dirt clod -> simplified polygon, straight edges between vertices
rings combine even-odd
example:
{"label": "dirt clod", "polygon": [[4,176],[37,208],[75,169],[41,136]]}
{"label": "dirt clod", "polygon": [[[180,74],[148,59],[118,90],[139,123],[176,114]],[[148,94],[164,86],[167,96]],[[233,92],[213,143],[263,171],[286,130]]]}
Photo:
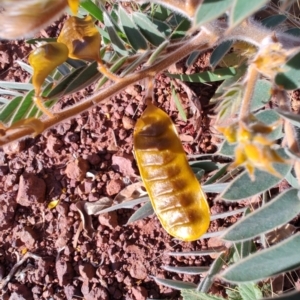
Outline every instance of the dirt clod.
{"label": "dirt clod", "polygon": [[139,286],[136,286],[132,287],[131,291],[133,295],[134,300],[143,300],[147,298],[147,290],[143,287]]}
{"label": "dirt clod", "polygon": [[45,200],[46,185],[43,179],[40,178],[33,174],[24,173],[24,174],[20,176],[19,187],[18,193],[17,196],[17,203],[18,203],[23,206],[29,206],[40,203],[43,203]]}
{"label": "dirt clod", "polygon": [[106,191],[109,197],[110,196],[115,195],[119,193],[123,187],[124,185],[124,183],[119,179],[113,179],[107,184]]}
{"label": "dirt clod", "polygon": [[81,181],[84,179],[89,168],[88,162],[85,160],[81,158],[79,158],[74,161],[69,162],[66,168],[65,172],[68,178],[77,181]]}

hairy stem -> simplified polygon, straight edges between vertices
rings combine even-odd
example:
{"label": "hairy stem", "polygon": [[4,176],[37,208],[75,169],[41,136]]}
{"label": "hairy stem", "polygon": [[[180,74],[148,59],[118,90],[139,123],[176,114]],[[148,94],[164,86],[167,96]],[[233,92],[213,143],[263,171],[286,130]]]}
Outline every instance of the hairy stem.
{"label": "hairy stem", "polygon": [[246,82],[246,86],[245,90],[241,104],[241,107],[239,117],[240,121],[245,119],[249,116],[251,103],[252,98],[256,82],[258,78],[258,71],[255,65],[254,64],[250,64],[248,69],[247,76],[245,80]]}
{"label": "hairy stem", "polygon": [[[81,113],[89,109],[95,105],[119,92],[128,86],[148,77],[154,77],[171,65],[184,58],[188,54],[196,50],[206,50],[216,43],[217,37],[212,34],[208,34],[202,31],[190,39],[182,46],[154,65],[146,68],[138,72],[125,76],[119,81],[93,95],[82,103],[71,108],[55,114],[55,117],[43,121],[45,130],[50,128],[65,120],[72,118]],[[9,130],[5,136],[0,137],[0,146],[4,145],[13,141],[17,140],[34,133],[34,129],[28,127],[20,129],[16,129],[14,132]]]}

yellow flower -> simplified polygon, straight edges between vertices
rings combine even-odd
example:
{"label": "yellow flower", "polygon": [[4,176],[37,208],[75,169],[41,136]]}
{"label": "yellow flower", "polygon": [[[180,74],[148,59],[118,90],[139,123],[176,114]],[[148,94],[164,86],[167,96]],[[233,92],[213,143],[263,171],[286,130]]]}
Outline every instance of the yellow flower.
{"label": "yellow flower", "polygon": [[280,177],[282,176],[274,169],[273,164],[276,163],[287,163],[287,161],[278,155],[276,151],[268,146],[260,145],[252,143],[241,143],[236,147],[235,152],[235,161],[231,164],[230,168],[234,168],[240,166],[245,166],[250,176],[251,180],[254,180],[254,174],[255,168],[260,169],[266,171],[275,176]]}
{"label": "yellow flower", "polygon": [[226,127],[219,127],[218,130],[223,133],[229,143],[237,143],[235,150],[235,161],[231,164],[230,168],[234,168],[240,166],[244,166],[247,170],[252,180],[254,180],[254,172],[256,168],[266,171],[275,176],[280,177],[282,176],[274,169],[273,164],[276,163],[287,163],[287,161],[277,154],[277,153],[272,147],[275,142],[267,138],[266,135],[270,133],[278,126],[278,122],[270,126],[267,125],[259,121],[251,114],[246,120],[236,122]]}

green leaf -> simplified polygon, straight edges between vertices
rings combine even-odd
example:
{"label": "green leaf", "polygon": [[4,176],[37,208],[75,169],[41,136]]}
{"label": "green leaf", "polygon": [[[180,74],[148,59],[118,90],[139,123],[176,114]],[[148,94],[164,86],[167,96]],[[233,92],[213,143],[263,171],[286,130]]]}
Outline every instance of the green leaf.
{"label": "green leaf", "polygon": [[28,91],[33,89],[33,85],[30,83],[13,82],[1,81],[0,82],[0,87],[6,89],[21,90]]}
{"label": "green leaf", "polygon": [[155,5],[155,9],[153,13],[151,14],[151,18],[157,19],[164,22],[165,21],[174,13],[165,7],[161,5]]}
{"label": "green leaf", "polygon": [[172,84],[172,99],[173,99],[178,110],[179,114],[182,119],[182,120],[186,122],[187,120],[186,114],[183,108],[180,97],[179,97],[174,88]]}
{"label": "green leaf", "polygon": [[172,78],[176,78],[187,82],[198,82],[202,83],[209,82],[221,81],[234,76],[237,74],[237,70],[235,68],[231,67],[229,68],[223,68],[217,69],[214,71],[205,71],[203,72],[190,75],[180,74],[173,74],[167,73],[168,76]]}
{"label": "green leaf", "polygon": [[223,58],[228,52],[230,49],[233,43],[234,42],[229,40],[223,42],[216,47],[211,55],[210,60],[210,64],[212,68],[215,68]]}
{"label": "green leaf", "polygon": [[298,53],[291,57],[282,67],[284,71],[277,74],[275,78],[275,83],[286,90],[294,90],[300,87],[300,71],[299,73],[300,65],[300,52],[298,52]]}
{"label": "green leaf", "polygon": [[220,193],[224,191],[228,186],[230,184],[226,183],[216,183],[212,184],[206,184],[202,186],[203,191],[206,193]]}
{"label": "green leaf", "polygon": [[77,76],[76,76],[71,80],[70,80],[63,93],[63,95],[66,95],[80,90],[86,87],[98,79],[102,74],[98,71],[97,66],[97,62],[94,62],[89,65],[88,65],[79,72]]}
{"label": "green leaf", "polygon": [[291,28],[289,29],[284,32],[284,33],[296,36],[297,37],[299,37],[300,35],[300,28]]}
{"label": "green leaf", "polygon": [[158,29],[157,25],[150,21],[148,17],[145,15],[141,13],[137,12],[134,12],[132,16],[135,23],[139,28],[144,37],[149,41],[152,45],[157,46],[165,42],[166,38],[164,34],[160,31]]}
{"label": "green leaf", "polygon": [[[144,53],[138,56],[137,57],[137,58],[127,65],[122,71],[120,75],[120,77],[123,77],[128,74],[135,70],[135,69],[143,63],[144,63],[145,59],[149,56],[149,51],[145,51]],[[125,59],[124,63],[126,61]]]}
{"label": "green leaf", "polygon": [[22,94],[18,92],[4,89],[0,89],[0,95],[7,95],[18,96],[22,96]]}
{"label": "green leaf", "polygon": [[194,64],[194,63],[197,59],[201,53],[200,51],[195,51],[191,53],[188,58],[186,62],[186,66],[189,67]]}
{"label": "green leaf", "polygon": [[300,189],[300,185],[297,179],[293,174],[293,170],[291,170],[285,177],[285,178],[290,185],[295,188]]}
{"label": "green leaf", "polygon": [[120,209],[130,209],[137,205],[150,200],[148,196],[145,197],[141,197],[133,200],[127,201],[125,201],[107,208],[104,209],[98,212],[98,214],[102,214],[107,212],[114,211]]}
{"label": "green leaf", "polygon": [[47,94],[45,96],[49,98],[59,97],[63,95],[66,89],[74,79],[78,77],[78,76],[84,68],[85,67],[81,67],[77,69],[76,69],[68,75],[62,78],[62,80],[58,82],[52,90]]}
{"label": "green leaf", "polygon": [[234,242],[253,238],[263,233],[267,232],[288,222],[298,215],[300,211],[300,202],[297,189],[291,189],[285,191],[276,197],[265,205],[258,209],[229,228],[229,229],[222,238],[225,240]]}
{"label": "green leaf", "polygon": [[183,300],[224,300],[226,299],[213,295],[212,295],[205,293],[194,290],[181,290],[181,295],[183,298]]}
{"label": "green leaf", "polygon": [[93,1],[89,0],[85,0],[80,2],[80,6],[82,7],[91,15],[96,19],[102,23],[104,23],[103,17],[103,13],[102,11]]}
{"label": "green leaf", "polygon": [[184,18],[176,28],[175,28],[170,37],[170,39],[179,39],[183,38],[187,35],[187,31],[190,29],[191,25],[190,21],[188,19]]}
{"label": "green leaf", "polygon": [[155,213],[154,212],[152,205],[150,201],[148,201],[141,207],[133,213],[129,219],[126,224],[127,225],[134,222],[145,218]]}
{"label": "green leaf", "polygon": [[167,40],[164,42],[155,49],[155,50],[151,55],[147,61],[145,65],[151,65],[157,62],[157,61],[160,57],[161,54],[169,44],[169,40]]}
{"label": "green leaf", "polygon": [[278,173],[282,175],[282,178],[279,178],[261,170],[255,169],[254,176],[255,178],[252,182],[247,171],[245,171],[238,176],[232,181],[228,187],[220,197],[228,201],[233,201],[242,200],[259,194],[273,187],[281,181],[288,173],[291,170],[292,166],[287,164],[274,164],[274,167]]}
{"label": "green leaf", "polygon": [[197,286],[193,283],[180,281],[167,279],[164,279],[151,276],[151,278],[155,280],[156,283],[161,284],[166,286],[177,290],[188,289],[195,289]]}
{"label": "green leaf", "polygon": [[23,61],[18,60],[14,61],[19,64],[19,66],[30,74],[33,75],[33,68],[29,65],[23,62]]}
{"label": "green leaf", "polygon": [[148,47],[147,43],[145,39],[141,34],[135,23],[134,23],[128,15],[128,13],[124,10],[122,6],[119,6],[119,13],[121,25],[126,35],[129,42],[133,48],[137,51],[142,50],[146,50]]}
{"label": "green leaf", "polygon": [[25,95],[11,118],[11,122],[10,125],[22,119],[26,118],[26,116],[28,112],[33,105],[35,105],[33,99],[35,91],[33,90],[31,91]]}
{"label": "green leaf", "polygon": [[296,114],[292,112],[286,111],[284,111],[280,109],[276,109],[276,112],[285,119],[289,121],[295,126],[300,127],[300,115]]}
{"label": "green leaf", "polygon": [[171,34],[172,30],[168,24],[159,20],[155,19],[152,20],[152,21],[157,27],[157,29],[167,37]]}
{"label": "green leaf", "polygon": [[251,104],[251,111],[256,111],[259,109],[264,107],[269,101],[271,97],[271,91],[272,85],[270,81],[259,79],[258,81],[257,79],[252,97]]}
{"label": "green leaf", "polygon": [[224,219],[231,216],[238,214],[244,213],[247,208],[247,207],[245,208],[238,209],[230,211],[229,211],[222,213],[216,214],[212,214],[210,218],[211,221],[219,219]]}
{"label": "green leaf", "polygon": [[232,28],[236,26],[243,21],[243,20],[252,15],[266,4],[270,0],[254,0],[250,1],[246,0],[234,0],[233,3],[232,10],[230,16],[230,28]]}
{"label": "green leaf", "polygon": [[81,60],[79,60],[68,58],[66,62],[68,64],[73,68],[76,69],[81,67],[85,67],[87,64],[87,63]]}
{"label": "green leaf", "polygon": [[262,25],[266,27],[271,29],[279,25],[285,21],[288,18],[284,15],[277,14],[277,15],[270,16],[266,18],[261,21]]}
{"label": "green leaf", "polygon": [[109,36],[113,49],[117,52],[122,56],[128,56],[128,51],[127,51],[123,41],[122,40],[118,35],[117,31],[113,23],[113,22],[108,14],[109,13],[104,12],[104,23],[106,27],[106,31],[108,32]]}
{"label": "green leaf", "polygon": [[219,275],[227,281],[236,283],[245,282],[256,282],[265,278],[279,274],[288,270],[294,269],[300,265],[300,257],[299,253],[300,239],[300,234],[298,233],[293,236],[276,245],[264,250],[257,252],[233,265]]}
{"label": "green leaf", "polygon": [[244,284],[239,284],[238,287],[239,292],[242,297],[243,300],[258,300],[262,298],[263,296],[262,292],[256,284],[252,283],[242,283]]}
{"label": "green leaf", "polygon": [[[273,124],[279,121],[280,119],[280,117],[276,111],[271,109],[267,109],[269,110],[260,111],[254,115],[260,121],[268,125]],[[271,140],[276,140],[282,137],[282,124],[279,124],[270,134],[266,135],[267,138]]]}
{"label": "green leaf", "polygon": [[[68,75],[71,71],[68,67],[66,63],[63,63],[63,64],[57,67],[57,71],[62,75],[64,76]],[[57,78],[55,77],[54,77],[55,79]]]}
{"label": "green leaf", "polygon": [[194,20],[195,26],[200,26],[206,23],[216,19],[228,10],[229,8],[233,2],[233,0],[204,0],[200,6],[198,8],[195,15]]}
{"label": "green leaf", "polygon": [[7,105],[10,101],[9,99],[2,97],[0,97],[0,104],[3,104],[0,106],[2,107],[2,105]]}
{"label": "green leaf", "polygon": [[[118,71],[123,65],[126,62],[127,58],[125,57],[121,57],[118,61],[117,60],[109,70],[113,73]],[[104,77],[100,79],[96,86],[96,90],[98,89],[105,84],[108,80],[106,77]]]}
{"label": "green leaf", "polygon": [[19,105],[21,102],[23,98],[22,96],[17,96],[19,97],[16,97],[8,103],[2,111],[1,110],[0,116],[0,120],[2,123],[6,123],[9,122],[11,117],[13,113]]}
{"label": "green leaf", "polygon": [[219,273],[226,261],[226,254],[223,252],[220,253],[220,254],[215,260],[212,264],[207,274],[204,278],[200,283],[197,288],[197,290],[202,292],[207,293],[208,291],[211,287],[214,281],[215,276]]}
{"label": "green leaf", "polygon": [[221,97],[222,97],[223,94],[226,93],[230,86],[234,85],[245,73],[247,68],[245,67],[247,66],[243,65],[238,68],[237,69],[237,74],[234,76],[223,81],[217,89],[215,93],[215,94],[210,101],[210,103],[213,103]]}
{"label": "green leaf", "polygon": [[209,267],[182,267],[178,266],[174,267],[170,266],[161,266],[161,268],[167,271],[172,272],[178,273],[181,274],[186,274],[195,275],[204,273],[208,271],[209,269]]}
{"label": "green leaf", "polygon": [[219,154],[225,156],[232,157],[234,156],[234,152],[235,150],[236,144],[230,144],[225,140],[222,144],[219,150],[218,151]]}
{"label": "green leaf", "polygon": [[[209,172],[219,169],[218,164],[210,160],[206,160],[198,161],[200,160],[196,160],[194,161],[190,161],[189,164],[191,166],[200,168],[204,170],[206,171],[204,172]],[[190,158],[197,158],[193,155],[191,156],[187,156]]]}

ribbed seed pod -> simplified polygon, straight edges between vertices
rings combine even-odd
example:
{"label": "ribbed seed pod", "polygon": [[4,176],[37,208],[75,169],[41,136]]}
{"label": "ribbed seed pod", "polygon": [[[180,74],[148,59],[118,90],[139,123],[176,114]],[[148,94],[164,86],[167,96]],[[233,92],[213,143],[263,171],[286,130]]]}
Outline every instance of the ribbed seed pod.
{"label": "ribbed seed pod", "polygon": [[171,235],[184,241],[193,241],[199,239],[208,229],[210,221],[210,212],[206,197],[202,189],[200,184],[189,165],[183,148],[175,127],[172,121],[166,113],[150,103],[137,123],[134,132],[134,149],[137,162],[142,179],[151,200],[153,208],[165,230]]}

